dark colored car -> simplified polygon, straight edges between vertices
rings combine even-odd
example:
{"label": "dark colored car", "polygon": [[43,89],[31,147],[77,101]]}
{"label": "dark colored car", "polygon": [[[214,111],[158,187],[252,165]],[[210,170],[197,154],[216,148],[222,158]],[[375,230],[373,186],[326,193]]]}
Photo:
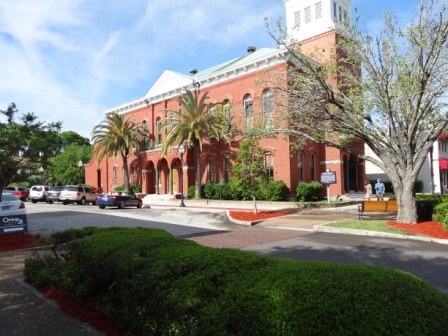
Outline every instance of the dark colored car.
{"label": "dark colored car", "polygon": [[9,186],[5,188],[4,192],[12,193],[15,196],[22,201],[26,202],[29,201],[30,197],[29,196],[29,189],[28,189],[24,187],[13,186]]}
{"label": "dark colored car", "polygon": [[107,207],[117,207],[121,209],[125,208],[127,206],[135,206],[138,208],[142,208],[143,204],[142,200],[134,196],[126,195],[109,195],[105,194],[103,195],[98,195],[96,199],[96,203],[100,209],[104,209]]}
{"label": "dark colored car", "polygon": [[50,187],[48,191],[46,193],[46,202],[50,204],[52,204],[55,202],[61,202],[60,198],[60,194],[63,188],[63,186],[56,186],[54,187]]}

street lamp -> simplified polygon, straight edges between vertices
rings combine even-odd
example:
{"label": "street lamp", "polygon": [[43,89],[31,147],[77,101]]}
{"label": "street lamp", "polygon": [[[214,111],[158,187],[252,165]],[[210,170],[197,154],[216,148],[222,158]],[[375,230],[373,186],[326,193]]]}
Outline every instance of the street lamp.
{"label": "street lamp", "polygon": [[41,177],[41,184],[43,184],[43,174],[44,168],[42,167],[40,167],[39,170]]}
{"label": "street lamp", "polygon": [[39,151],[39,156],[41,160],[44,154],[43,151]]}
{"label": "street lamp", "polygon": [[178,149],[178,150],[180,154],[181,167],[180,176],[180,186],[181,198],[181,202],[180,207],[185,207],[184,201],[183,190],[183,155],[185,152],[185,148],[183,144],[181,144]]}
{"label": "street lamp", "polygon": [[79,172],[79,183],[81,186],[82,178],[82,174],[81,169],[83,165],[83,162],[81,160],[78,162]]}

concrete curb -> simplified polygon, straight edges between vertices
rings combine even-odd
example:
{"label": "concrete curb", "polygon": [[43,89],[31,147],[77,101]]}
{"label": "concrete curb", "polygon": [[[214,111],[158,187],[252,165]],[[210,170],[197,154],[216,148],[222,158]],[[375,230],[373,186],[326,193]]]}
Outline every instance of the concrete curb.
{"label": "concrete curb", "polygon": [[318,225],[314,226],[314,231],[317,232],[338,233],[343,234],[357,235],[368,236],[373,236],[387,238],[405,239],[410,240],[415,240],[419,241],[436,243],[448,245],[448,239],[441,239],[426,237],[412,236],[408,235],[394,234],[385,232],[364,230],[353,229],[339,228],[331,227],[324,225]]}

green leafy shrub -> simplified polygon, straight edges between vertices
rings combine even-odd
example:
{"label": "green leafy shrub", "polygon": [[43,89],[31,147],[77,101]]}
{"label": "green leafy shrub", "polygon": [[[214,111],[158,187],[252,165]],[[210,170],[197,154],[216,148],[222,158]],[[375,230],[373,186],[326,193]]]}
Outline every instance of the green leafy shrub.
{"label": "green leafy shrub", "polygon": [[196,190],[195,186],[190,186],[188,189],[188,195],[189,199],[194,199],[195,197],[195,188]]}
{"label": "green leafy shrub", "polygon": [[445,335],[448,321],[448,298],[426,282],[405,272],[390,268],[361,265],[317,262],[298,262],[293,260],[272,258],[238,250],[208,248],[186,239],[178,239],[161,230],[138,228],[114,228],[99,229],[85,238],[72,240],[68,245],[69,252],[65,260],[48,257],[31,257],[25,261],[26,280],[39,287],[54,285],[72,295],[88,298],[95,307],[117,320],[123,328],[139,335],[300,335],[308,334],[323,335]]}
{"label": "green leafy shrub", "polygon": [[250,181],[244,178],[232,177],[228,183],[229,185],[229,190],[234,200],[252,200],[253,191],[251,186]]}
{"label": "green leafy shrub", "polygon": [[304,182],[300,182],[297,187],[296,189],[297,195],[300,201],[303,202],[309,202],[318,200],[323,191],[323,187],[321,183],[314,181],[309,183]]}
{"label": "green leafy shrub", "polygon": [[267,201],[283,201],[287,198],[285,196],[288,190],[286,184],[281,180],[274,181],[270,178],[266,178],[259,181],[260,185],[258,189],[257,195],[257,199]]}
{"label": "green leafy shrub", "polygon": [[446,225],[448,222],[448,203],[441,203],[437,205],[436,205],[434,211],[435,209],[435,213],[433,217],[435,221],[443,224],[445,228],[447,228],[448,230],[448,226]]}
{"label": "green leafy shrub", "polygon": [[[129,188],[129,193],[132,195],[136,195],[137,193],[141,193],[142,189],[140,185],[130,185]],[[118,192],[123,192],[125,190],[125,186],[123,184],[122,186],[118,186],[114,189]]]}

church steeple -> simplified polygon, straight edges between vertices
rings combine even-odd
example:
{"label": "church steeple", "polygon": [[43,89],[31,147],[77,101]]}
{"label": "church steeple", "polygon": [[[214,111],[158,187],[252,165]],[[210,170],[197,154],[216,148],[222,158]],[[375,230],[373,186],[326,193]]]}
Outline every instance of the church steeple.
{"label": "church steeple", "polygon": [[284,0],[286,8],[286,22],[288,35],[293,37],[296,41],[302,41],[315,36],[325,33],[334,29],[336,23],[344,20],[350,17],[351,0]]}

